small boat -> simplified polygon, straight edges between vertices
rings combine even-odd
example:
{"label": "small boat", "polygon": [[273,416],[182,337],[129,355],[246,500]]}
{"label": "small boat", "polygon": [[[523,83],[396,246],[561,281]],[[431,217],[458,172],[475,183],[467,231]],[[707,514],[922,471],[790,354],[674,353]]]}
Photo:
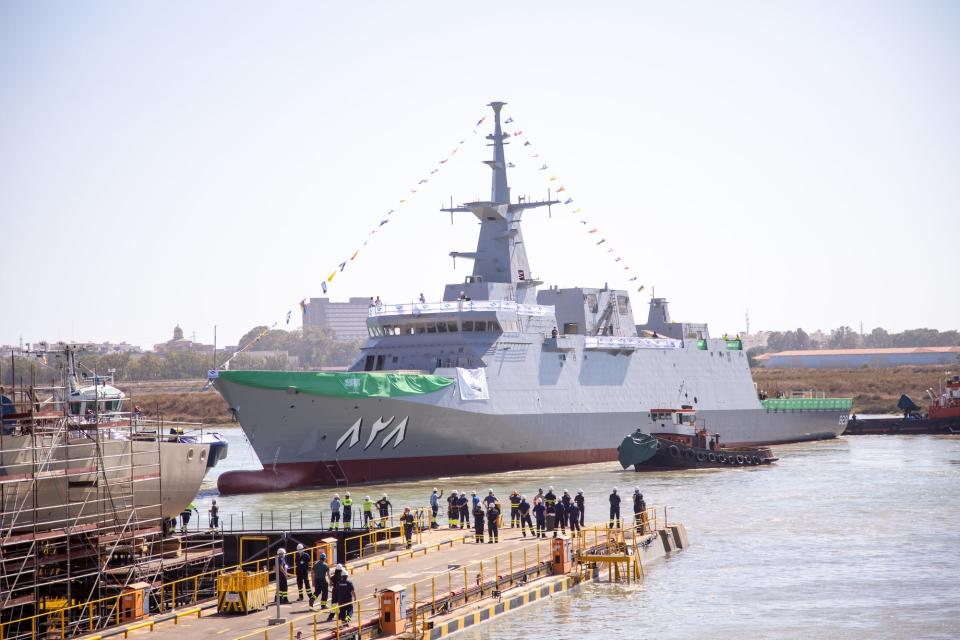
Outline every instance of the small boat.
{"label": "small boat", "polygon": [[927,389],[927,393],[932,402],[926,413],[906,394],[902,394],[897,406],[904,415],[878,416],[859,416],[851,414],[843,435],[913,435],[924,434],[943,435],[960,434],[960,375],[954,375],[942,383],[939,396],[935,396],[932,389]]}
{"label": "small boat", "polygon": [[636,471],[655,471],[679,469],[745,467],[770,464],[778,460],[769,447],[726,447],[720,445],[720,434],[709,434],[705,426],[697,426],[696,413],[692,406],[684,405],[679,409],[652,409],[648,415],[652,423],[648,433],[641,428],[626,437],[618,448],[618,459],[624,470],[632,465]]}

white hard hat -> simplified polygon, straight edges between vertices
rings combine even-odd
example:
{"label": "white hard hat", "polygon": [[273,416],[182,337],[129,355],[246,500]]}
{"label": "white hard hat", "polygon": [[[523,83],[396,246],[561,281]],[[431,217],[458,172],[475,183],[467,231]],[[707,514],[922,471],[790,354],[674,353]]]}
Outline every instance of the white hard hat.
{"label": "white hard hat", "polygon": [[281,555],[285,555],[286,553],[286,552],[285,548],[282,548],[282,547],[278,549],[278,554]]}
{"label": "white hard hat", "polygon": [[337,570],[344,571],[344,569],[343,565],[338,563],[338,564],[335,565],[335,571]]}
{"label": "white hard hat", "polygon": [[521,500],[525,500],[527,499],[525,495],[521,495]]}
{"label": "white hard hat", "polygon": [[370,496],[368,495],[366,495],[365,498],[365,500],[370,500]]}
{"label": "white hard hat", "polygon": [[332,497],[339,499],[339,494],[334,494],[334,496]]}
{"label": "white hard hat", "polygon": [[298,551],[304,549],[304,545],[302,543],[298,543],[297,545],[297,549]]}
{"label": "white hard hat", "polygon": [[583,494],[583,489],[578,489],[577,493],[579,494]]}
{"label": "white hard hat", "polygon": [[347,491],[346,493],[345,491],[345,496],[349,497],[351,495],[349,491]]}
{"label": "white hard hat", "polygon": [[385,493],[383,493],[383,498],[387,498],[387,494]]}
{"label": "white hard hat", "polygon": [[616,493],[618,489],[616,488],[618,487],[615,487],[611,490],[615,493]]}
{"label": "white hard hat", "polygon": [[494,493],[493,489],[492,488],[488,489],[488,495],[493,495]]}
{"label": "white hard hat", "polygon": [[555,488],[551,485],[549,488],[549,491],[553,491],[554,489]]}
{"label": "white hard hat", "polygon": [[638,493],[640,492],[639,487],[635,487],[634,491],[636,492],[634,493]]}
{"label": "white hard hat", "polygon": [[433,492],[438,492],[438,490],[435,486],[433,489]]}
{"label": "white hard hat", "polygon": [[458,494],[457,490],[452,490],[451,493],[451,495],[458,495]]}

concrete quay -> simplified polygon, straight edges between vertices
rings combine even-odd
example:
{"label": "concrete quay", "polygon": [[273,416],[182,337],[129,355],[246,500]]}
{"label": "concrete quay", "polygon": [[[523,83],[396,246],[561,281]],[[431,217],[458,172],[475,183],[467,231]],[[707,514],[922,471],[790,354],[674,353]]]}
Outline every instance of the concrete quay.
{"label": "concrete quay", "polygon": [[[568,589],[588,580],[641,580],[648,564],[688,545],[683,525],[669,525],[640,535],[633,529],[610,529],[601,524],[587,526],[579,537],[538,538],[521,536],[519,529],[502,528],[499,543],[474,543],[472,532],[461,529],[424,530],[421,543],[412,548],[371,554],[345,564],[357,592],[351,621],[328,620],[328,610],[311,609],[306,601],[297,602],[296,581],[291,575],[289,586],[291,604],[279,606],[281,623],[270,624],[277,615],[276,604],[246,615],[218,613],[215,600],[90,635],[85,640],[96,640],[116,635],[130,636],[147,635],[158,640],[210,640],[213,636],[226,640],[322,640],[345,637],[358,638],[412,637],[441,638]],[[273,603],[274,587],[270,584],[269,597]]]}

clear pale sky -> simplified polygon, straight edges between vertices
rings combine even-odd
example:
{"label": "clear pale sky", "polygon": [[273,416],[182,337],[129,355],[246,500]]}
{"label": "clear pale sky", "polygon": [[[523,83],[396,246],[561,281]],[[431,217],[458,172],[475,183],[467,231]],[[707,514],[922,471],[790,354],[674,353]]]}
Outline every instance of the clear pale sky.
{"label": "clear pale sky", "polygon": [[[533,211],[525,215],[524,231],[533,275],[559,286],[629,286],[622,264],[629,264],[647,291],[634,297],[641,311],[651,288],[670,299],[675,320],[708,321],[714,333],[742,330],[747,307],[753,329],[864,327],[952,329],[960,326],[960,2],[395,3],[47,2],[6,0],[0,7],[0,341],[125,340],[147,347],[168,339],[176,322],[199,341],[235,342],[252,325],[282,321],[303,297],[322,295],[320,282],[368,238],[370,242],[330,285],[332,299],[377,295],[388,301],[440,300],[443,283],[462,281],[470,266],[447,255],[475,248],[476,220],[439,213],[440,204],[489,197],[488,150],[471,130],[490,100],[504,100],[521,134],[507,149],[513,194],[545,195],[547,186],[562,185],[583,213]],[[407,195],[410,202],[372,237],[368,233]],[[444,166],[439,162],[465,137],[462,151]],[[524,140],[532,140],[541,158],[530,158]],[[581,216],[600,232],[587,235]]]}

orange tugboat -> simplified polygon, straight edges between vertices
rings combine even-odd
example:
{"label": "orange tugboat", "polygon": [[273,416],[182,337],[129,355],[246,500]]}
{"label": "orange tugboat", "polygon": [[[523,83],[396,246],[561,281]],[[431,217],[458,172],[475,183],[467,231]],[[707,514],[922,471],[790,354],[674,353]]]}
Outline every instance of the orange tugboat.
{"label": "orange tugboat", "polygon": [[960,434],[960,375],[948,376],[938,396],[934,396],[933,390],[926,390],[932,401],[925,416],[920,407],[906,395],[901,396],[898,407],[903,413],[903,417],[859,417],[854,414],[848,421],[844,435],[909,434]]}

